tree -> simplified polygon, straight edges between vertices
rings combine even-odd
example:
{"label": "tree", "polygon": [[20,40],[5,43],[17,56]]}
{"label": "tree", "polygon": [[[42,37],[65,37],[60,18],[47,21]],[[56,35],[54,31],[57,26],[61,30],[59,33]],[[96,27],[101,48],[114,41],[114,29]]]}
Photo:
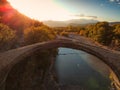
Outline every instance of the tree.
{"label": "tree", "polygon": [[114,30],[114,34],[115,38],[120,40],[120,25],[116,25]]}
{"label": "tree", "polygon": [[113,36],[113,29],[110,25],[109,27],[109,23],[107,22],[99,22],[94,25],[88,25],[86,28],[85,34],[88,38],[89,37],[98,42],[105,45],[109,45],[111,43]]}
{"label": "tree", "polygon": [[112,26],[114,27],[113,33],[114,31],[113,42],[114,46],[116,46],[120,48],[120,24]]}
{"label": "tree", "polygon": [[34,27],[36,26],[32,26],[24,30],[24,36],[25,44],[29,45],[27,44],[33,44],[34,43],[46,41],[51,40],[55,38],[55,33],[52,31],[53,30],[46,26],[40,26]]}
{"label": "tree", "polygon": [[15,31],[9,28],[8,26],[1,23],[0,24],[0,51],[3,51],[11,49],[16,47],[16,38],[17,40],[16,36]]}
{"label": "tree", "polygon": [[98,43],[99,42],[105,45],[109,45],[111,43],[113,36],[113,29],[110,25],[109,27],[109,23],[107,22],[101,22],[96,24],[97,30],[97,35],[99,35],[98,39]]}

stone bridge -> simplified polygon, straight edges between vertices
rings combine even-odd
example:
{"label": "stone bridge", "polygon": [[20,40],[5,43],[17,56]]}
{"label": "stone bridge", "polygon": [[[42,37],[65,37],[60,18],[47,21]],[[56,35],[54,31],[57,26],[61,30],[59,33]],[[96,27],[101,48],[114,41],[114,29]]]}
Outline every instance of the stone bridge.
{"label": "stone bridge", "polygon": [[[119,84],[120,76],[120,53],[115,52],[115,51],[103,48],[99,46],[91,45],[87,44],[77,40],[73,39],[57,39],[55,40],[46,42],[38,43],[31,45],[26,46],[19,48],[7,51],[3,53],[0,53],[0,90],[5,90],[3,89],[5,85],[6,79],[10,71],[14,65],[20,62],[30,55],[38,50],[44,50],[53,48],[64,47],[76,49],[85,51],[86,52],[87,52],[96,56],[102,60],[104,62],[114,71],[117,76],[116,78],[115,76],[116,83],[115,83],[116,85],[119,89],[120,90],[120,82]],[[118,80],[116,79],[118,76]]]}

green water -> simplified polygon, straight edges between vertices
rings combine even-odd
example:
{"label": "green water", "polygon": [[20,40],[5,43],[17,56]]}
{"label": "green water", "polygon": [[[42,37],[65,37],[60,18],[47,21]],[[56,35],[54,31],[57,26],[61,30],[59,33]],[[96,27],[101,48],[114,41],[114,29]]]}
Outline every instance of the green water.
{"label": "green water", "polygon": [[76,86],[76,85],[82,87],[82,90],[110,90],[111,86],[111,80],[109,78],[110,73],[109,68],[106,64],[105,64],[98,58],[92,55],[82,51],[68,48],[58,48],[59,50],[58,54],[56,58],[55,67],[57,73],[58,79],[59,82],[61,86],[69,85]]}

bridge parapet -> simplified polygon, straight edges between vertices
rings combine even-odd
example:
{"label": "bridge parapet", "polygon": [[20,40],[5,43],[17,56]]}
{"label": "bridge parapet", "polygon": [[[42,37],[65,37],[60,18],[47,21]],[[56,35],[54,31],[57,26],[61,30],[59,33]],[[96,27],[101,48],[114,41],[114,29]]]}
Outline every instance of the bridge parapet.
{"label": "bridge parapet", "polygon": [[[102,60],[108,65],[112,68],[117,75],[120,81],[120,54],[112,51],[112,50],[105,49],[101,47],[89,45],[90,44],[86,44],[82,42],[72,39],[57,39],[55,40],[46,42],[38,43],[32,45],[26,46],[16,49],[11,50],[0,54],[0,83],[1,87],[3,87],[6,80],[6,78],[9,72],[15,64],[16,64],[22,61],[23,59],[24,61],[24,58],[29,56],[33,53],[38,50],[42,50],[54,48],[63,47],[73,48],[75,49],[82,50],[89,53],[94,55],[101,59]],[[118,83],[117,85],[120,87],[119,81],[117,81]]]}

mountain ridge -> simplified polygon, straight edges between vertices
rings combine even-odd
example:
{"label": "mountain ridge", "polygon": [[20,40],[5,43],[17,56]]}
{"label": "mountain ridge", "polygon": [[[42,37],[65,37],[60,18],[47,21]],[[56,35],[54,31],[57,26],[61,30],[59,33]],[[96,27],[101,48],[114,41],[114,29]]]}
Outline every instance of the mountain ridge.
{"label": "mountain ridge", "polygon": [[[54,20],[42,21],[42,22],[38,20],[34,20],[27,16],[26,16],[18,11],[12,7],[10,3],[6,0],[0,0],[0,23],[3,23],[7,25],[16,30],[20,31],[29,26],[32,26],[30,25],[35,23],[33,22],[37,22],[42,24],[40,25],[46,25],[50,27],[65,27],[69,25],[77,26],[82,25],[90,24],[94,24],[98,22],[100,22],[100,21],[92,19],[73,19],[65,21],[52,21]],[[120,24],[120,22],[108,22],[112,25],[117,24]]]}
{"label": "mountain ridge", "polygon": [[72,20],[62,21],[54,21],[50,20],[46,21],[43,21],[44,24],[49,26],[52,27],[65,27],[69,25],[74,25],[72,24],[77,25],[79,25],[92,24],[99,22],[99,21],[91,19],[70,19]]}

